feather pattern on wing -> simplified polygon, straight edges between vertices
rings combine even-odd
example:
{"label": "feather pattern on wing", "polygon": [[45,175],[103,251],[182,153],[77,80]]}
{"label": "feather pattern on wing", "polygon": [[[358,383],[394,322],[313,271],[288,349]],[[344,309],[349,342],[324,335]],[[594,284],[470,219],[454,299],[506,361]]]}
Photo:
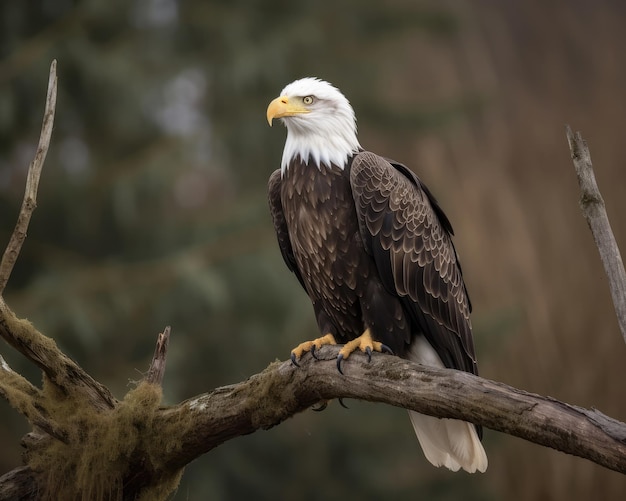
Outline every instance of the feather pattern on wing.
{"label": "feather pattern on wing", "polygon": [[366,249],[373,257],[385,288],[401,298],[406,311],[435,350],[446,367],[477,373],[470,321],[471,306],[462,277],[462,273],[451,238],[452,228],[436,201],[415,175],[406,167],[369,152],[361,152],[354,158],[351,168],[351,183],[361,235]]}
{"label": "feather pattern on wing", "polygon": [[268,196],[270,211],[275,229],[281,254],[289,270],[295,274],[303,288],[306,288],[301,274],[298,268],[291,243],[288,229],[283,210],[281,196],[281,170],[277,169],[271,175],[268,182]]}

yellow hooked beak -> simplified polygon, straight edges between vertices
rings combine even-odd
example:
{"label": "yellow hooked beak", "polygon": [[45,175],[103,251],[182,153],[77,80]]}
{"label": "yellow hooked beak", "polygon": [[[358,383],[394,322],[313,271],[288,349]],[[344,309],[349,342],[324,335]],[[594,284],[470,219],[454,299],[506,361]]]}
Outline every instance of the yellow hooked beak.
{"label": "yellow hooked beak", "polygon": [[311,111],[303,105],[304,104],[295,99],[290,100],[287,96],[280,96],[272,101],[267,108],[267,119],[270,126],[272,126],[272,120],[275,118],[279,118],[303,114]]}

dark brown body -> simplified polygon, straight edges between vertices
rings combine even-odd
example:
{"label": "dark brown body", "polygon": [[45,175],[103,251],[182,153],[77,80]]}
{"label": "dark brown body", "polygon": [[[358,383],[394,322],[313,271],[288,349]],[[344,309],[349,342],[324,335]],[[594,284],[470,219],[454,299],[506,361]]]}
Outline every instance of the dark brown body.
{"label": "dark brown body", "polygon": [[415,175],[405,167],[368,152],[362,152],[349,159],[345,168],[309,165],[293,160],[282,177],[280,171],[273,172],[269,184],[270,206],[282,254],[288,266],[295,274],[311,299],[321,334],[332,333],[339,343],[358,337],[369,327],[374,339],[388,345],[398,356],[403,356],[416,336],[425,336],[446,367],[477,373],[469,316],[471,308],[452,241],[450,224],[432,196]]}
{"label": "dark brown body", "polygon": [[346,342],[359,336],[369,327],[375,340],[381,341],[399,355],[403,354],[410,339],[410,333],[399,299],[387,293],[378,276],[374,260],[366,251],[359,229],[349,177],[350,165],[343,170],[336,167],[320,169],[297,162],[291,165],[283,178],[281,195],[286,222],[297,268],[304,282],[305,288],[312,301],[321,334],[332,333],[339,342]]}

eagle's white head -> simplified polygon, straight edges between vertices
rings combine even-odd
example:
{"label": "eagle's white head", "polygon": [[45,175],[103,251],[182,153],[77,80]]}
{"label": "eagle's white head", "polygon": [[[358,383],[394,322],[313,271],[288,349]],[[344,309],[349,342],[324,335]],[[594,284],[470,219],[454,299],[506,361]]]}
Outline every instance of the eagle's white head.
{"label": "eagle's white head", "polygon": [[328,82],[315,78],[307,77],[295,81],[286,86],[278,97],[269,104],[267,111],[267,118],[271,127],[273,118],[280,118],[287,128],[287,137],[283,153],[281,168],[284,174],[291,160],[299,156],[307,164],[310,158],[317,167],[335,165],[340,168],[344,168],[349,157],[360,149],[358,140],[355,114],[349,102],[341,92]]}

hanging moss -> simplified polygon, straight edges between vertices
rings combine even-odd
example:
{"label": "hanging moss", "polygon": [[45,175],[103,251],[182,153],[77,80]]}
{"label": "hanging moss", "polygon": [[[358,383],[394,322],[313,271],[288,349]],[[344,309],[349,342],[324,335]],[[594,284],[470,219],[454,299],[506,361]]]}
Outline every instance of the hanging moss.
{"label": "hanging moss", "polygon": [[[125,479],[146,474],[145,485],[137,486],[139,499],[154,500],[165,499],[178,485],[183,470],[169,472],[163,467],[161,455],[179,447],[176,430],[154,429],[153,422],[162,398],[161,386],[141,382],[124,397],[113,409],[97,409],[88,401],[83,389],[73,382],[54,340],[42,335],[30,322],[18,318],[6,308],[3,328],[24,345],[34,358],[43,360],[56,377],[54,382],[44,375],[43,387],[38,396],[28,394],[18,375],[7,372],[5,380],[10,383],[1,389],[10,395],[9,401],[19,410],[28,414],[35,414],[34,406],[50,417],[65,435],[64,441],[51,438],[38,443],[38,447],[28,450],[28,465],[41,475],[41,499],[107,500],[114,501],[123,499]],[[179,431],[182,426],[193,426],[191,421],[177,424]]]}
{"label": "hanging moss", "polygon": [[151,484],[139,493],[139,499],[153,500],[164,499],[175,490],[182,474],[182,470],[170,474],[160,471],[160,465],[154,463],[155,455],[148,452],[167,449],[155,446],[169,440],[174,444],[164,444],[171,448],[175,447],[175,433],[164,433],[153,428],[153,420],[161,400],[161,387],[144,382],[139,383],[113,410],[99,411],[84,403],[79,395],[64,394],[45,377],[43,391],[45,398],[44,404],[54,418],[68,433],[68,444],[53,439],[43,450],[39,450],[30,458],[29,465],[42,474],[43,499],[66,499],[118,501],[123,499],[124,480],[129,474],[135,464],[140,464],[143,471],[155,472],[154,478],[158,478],[158,483]]}

